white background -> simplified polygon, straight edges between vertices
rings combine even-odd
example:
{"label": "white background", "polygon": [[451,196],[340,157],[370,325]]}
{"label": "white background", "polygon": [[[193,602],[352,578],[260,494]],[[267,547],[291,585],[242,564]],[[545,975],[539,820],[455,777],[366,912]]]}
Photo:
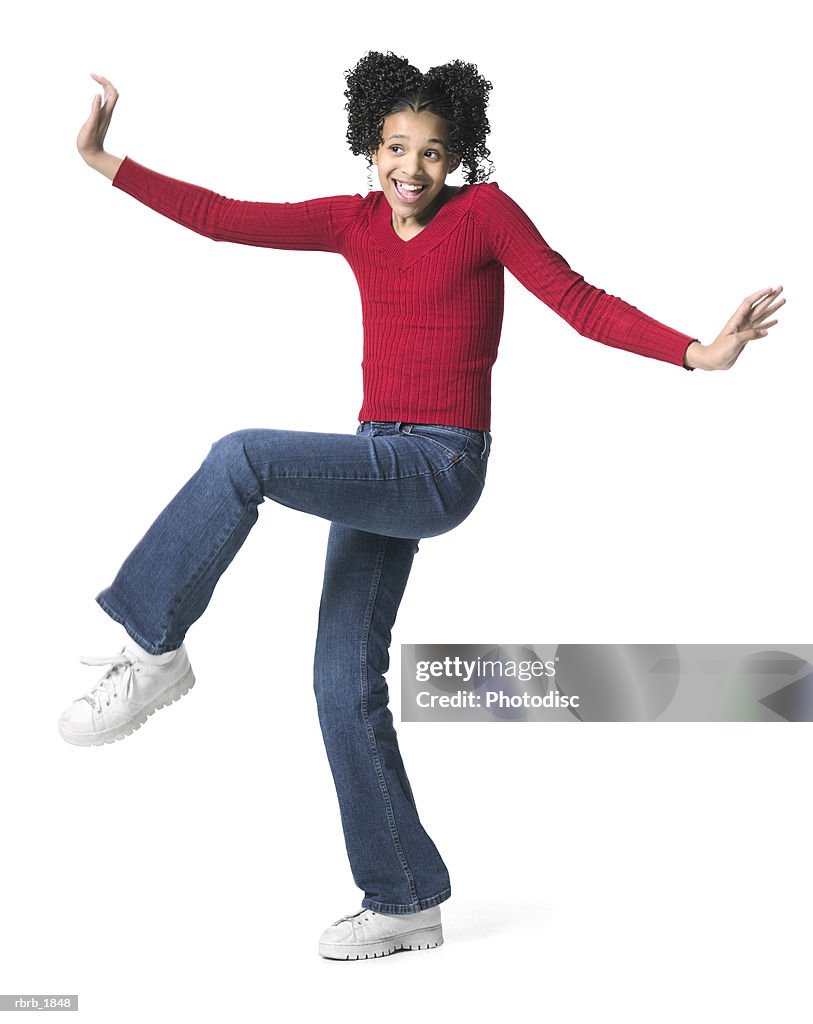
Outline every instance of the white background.
{"label": "white background", "polygon": [[[600,726],[400,724],[400,643],[799,643],[810,641],[808,252],[807,51],[799,8],[787,2],[648,4],[293,5],[145,2],[136,7],[78,1],[20,6],[6,23],[0,66],[4,113],[3,518],[2,910],[0,992],[79,992],[83,1021],[287,1020],[302,1003],[327,1020],[459,1016],[567,1021],[809,1020],[810,841],[805,826],[810,774],[810,726],[618,724]],[[424,70],[456,57],[473,62],[494,85],[489,111],[495,179],[581,275],[667,324],[710,343],[748,293],[782,283],[788,300],[770,337],[752,342],[729,373],[690,372],[584,340],[507,274],[505,326],[493,379],[493,448],[486,491],[473,515],[453,533],[422,542],[393,636],[390,688],[401,748],[423,820],[450,868],[454,897],[443,905],[444,948],[349,965],[317,957],[318,933],[358,906],[312,692],[312,654],[328,523],[270,503],[186,640],[198,680],[193,692],[120,744],[80,750],[59,739],[57,716],[99,676],[78,655],[115,653],[125,636],[92,599],[220,435],[248,426],[353,432],[361,402],[361,316],[356,282],[342,257],[216,244],[159,217],[85,166],[74,145],[101,73],[121,91],[106,145],[110,152],[236,198],[279,201],[367,191],[365,164],[345,144],[344,74],[368,49],[393,50]]]}

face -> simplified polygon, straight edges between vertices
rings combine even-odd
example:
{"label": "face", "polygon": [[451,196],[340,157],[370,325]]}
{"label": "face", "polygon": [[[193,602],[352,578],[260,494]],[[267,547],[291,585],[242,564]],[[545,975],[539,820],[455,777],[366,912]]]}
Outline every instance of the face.
{"label": "face", "polygon": [[[446,177],[459,166],[460,159],[449,151],[449,121],[426,111],[417,114],[410,109],[386,116],[382,130],[383,144],[371,154],[373,162],[377,167],[381,186],[393,210],[402,217],[418,217],[431,206],[443,190]],[[417,189],[400,188],[399,183],[423,186]]]}

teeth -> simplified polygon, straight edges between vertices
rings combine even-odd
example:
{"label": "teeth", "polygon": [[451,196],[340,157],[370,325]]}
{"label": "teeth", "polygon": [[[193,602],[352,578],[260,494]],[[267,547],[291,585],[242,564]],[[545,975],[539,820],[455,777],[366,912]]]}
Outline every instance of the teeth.
{"label": "teeth", "polygon": [[425,186],[419,185],[420,186],[411,185],[398,181],[396,181],[397,185],[402,189],[409,191],[420,191]]}

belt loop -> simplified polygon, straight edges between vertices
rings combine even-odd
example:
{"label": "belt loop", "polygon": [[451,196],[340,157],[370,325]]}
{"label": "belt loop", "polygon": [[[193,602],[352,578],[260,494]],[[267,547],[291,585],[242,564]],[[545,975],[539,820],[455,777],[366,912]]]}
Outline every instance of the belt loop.
{"label": "belt loop", "polygon": [[395,427],[396,433],[401,433],[402,421],[396,421],[395,423]]}
{"label": "belt loop", "polygon": [[482,431],[482,436],[483,446],[480,458],[483,462],[486,458],[488,453],[488,439],[486,431]]}

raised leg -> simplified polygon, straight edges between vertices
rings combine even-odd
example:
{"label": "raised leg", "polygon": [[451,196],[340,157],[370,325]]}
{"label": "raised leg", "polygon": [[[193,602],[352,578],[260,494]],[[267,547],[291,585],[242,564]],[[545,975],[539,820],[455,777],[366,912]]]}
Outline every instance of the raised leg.
{"label": "raised leg", "polygon": [[235,431],[214,443],[202,465],[168,504],[126,559],[111,585],[99,593],[95,599],[149,654],[160,655],[180,647],[190,626],[204,613],[217,583],[258,519],[258,506],[266,499],[360,530],[397,538],[436,536],[455,527],[474,509],[483,485],[474,443],[461,433],[439,440],[399,431],[397,424],[382,424],[367,434],[339,434],[261,429]]}

